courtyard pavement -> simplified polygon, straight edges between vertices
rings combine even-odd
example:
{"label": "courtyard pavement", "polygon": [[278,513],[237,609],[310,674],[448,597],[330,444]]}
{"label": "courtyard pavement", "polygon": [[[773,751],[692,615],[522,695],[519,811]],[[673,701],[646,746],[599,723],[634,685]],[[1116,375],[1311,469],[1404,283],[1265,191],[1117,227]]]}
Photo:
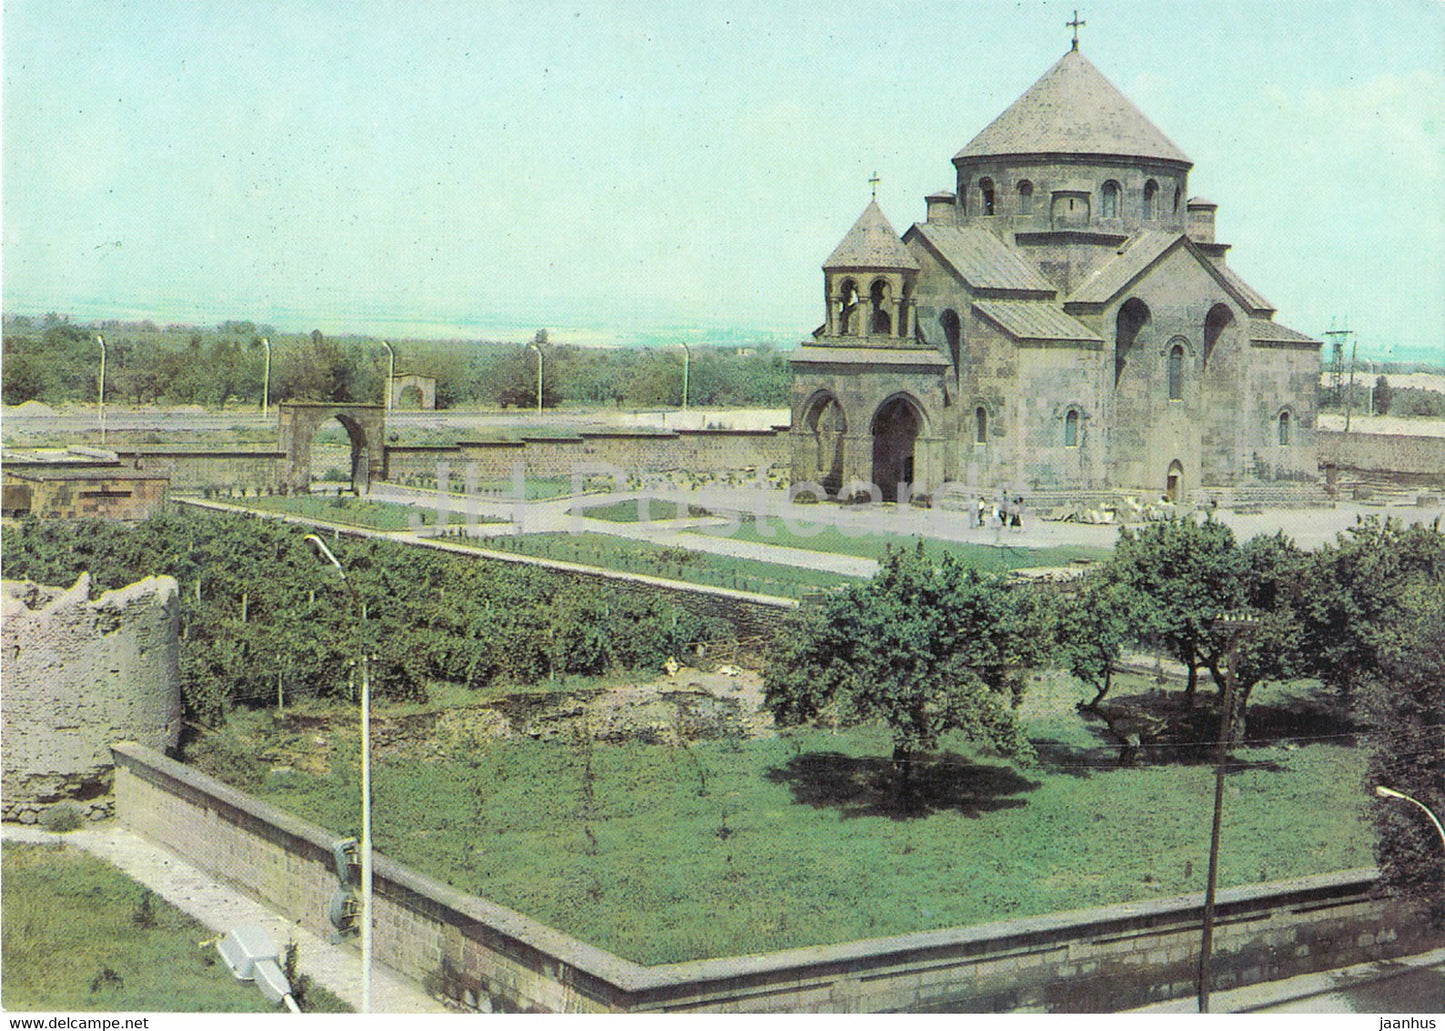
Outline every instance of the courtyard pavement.
{"label": "courtyard pavement", "polygon": [[[361,961],[356,941],[335,945],[192,866],[179,854],[146,840],[109,820],[61,835],[35,827],[6,823],[0,831],[5,842],[62,843],[78,847],[108,862],[220,935],[241,924],[262,926],[280,948],[293,939],[298,944],[300,970],[361,1012]],[[446,1007],[429,996],[418,983],[379,964],[373,964],[372,1007],[373,1013],[448,1013]]]}

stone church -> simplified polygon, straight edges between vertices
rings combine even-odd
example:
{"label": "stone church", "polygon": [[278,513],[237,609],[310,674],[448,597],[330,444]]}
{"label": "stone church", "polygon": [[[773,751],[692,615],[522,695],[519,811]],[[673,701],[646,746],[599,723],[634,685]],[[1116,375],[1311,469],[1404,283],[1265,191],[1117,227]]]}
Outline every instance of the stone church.
{"label": "stone church", "polygon": [[926,217],[899,236],[874,199],[823,265],[827,320],[793,357],[793,483],[821,483],[829,494],[855,495],[874,484],[885,501],[954,484],[988,491],[1047,492],[1115,489],[1182,500],[1198,489],[1316,480],[1314,430],[1320,342],[1274,321],[1274,307],[1227,265],[1228,244],[1215,241],[1215,203],[1189,194],[1190,160],[1078,51],[1071,50],[955,156],[956,189],[927,196]]}

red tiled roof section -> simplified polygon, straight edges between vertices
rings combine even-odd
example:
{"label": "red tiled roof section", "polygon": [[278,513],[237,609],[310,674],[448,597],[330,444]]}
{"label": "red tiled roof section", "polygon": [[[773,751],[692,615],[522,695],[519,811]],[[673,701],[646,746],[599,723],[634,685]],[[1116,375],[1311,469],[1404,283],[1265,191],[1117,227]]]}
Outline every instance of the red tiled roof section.
{"label": "red tiled roof section", "polygon": [[1035,154],[1105,155],[1160,159],[1192,166],[1190,159],[1078,51],[1070,51],[956,155],[955,160],[976,157]]}

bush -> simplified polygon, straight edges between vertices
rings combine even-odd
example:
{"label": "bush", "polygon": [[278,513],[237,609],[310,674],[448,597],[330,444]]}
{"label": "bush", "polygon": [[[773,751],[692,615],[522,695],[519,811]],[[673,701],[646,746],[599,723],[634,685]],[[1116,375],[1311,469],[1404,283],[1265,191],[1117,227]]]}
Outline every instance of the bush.
{"label": "bush", "polygon": [[76,830],[85,824],[85,818],[77,806],[70,802],[62,802],[51,806],[40,816],[39,821],[44,828],[55,833],[64,833]]}

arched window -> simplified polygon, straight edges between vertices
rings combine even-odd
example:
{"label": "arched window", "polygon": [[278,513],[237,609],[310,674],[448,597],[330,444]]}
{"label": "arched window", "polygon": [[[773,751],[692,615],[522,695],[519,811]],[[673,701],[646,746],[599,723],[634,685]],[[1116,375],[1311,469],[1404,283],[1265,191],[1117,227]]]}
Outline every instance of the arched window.
{"label": "arched window", "polygon": [[1292,427],[1291,413],[1287,410],[1280,412],[1278,419],[1278,442],[1280,446],[1287,446],[1291,445]]}
{"label": "arched window", "polygon": [[1182,400],[1183,394],[1184,361],[1185,351],[1182,345],[1176,344],[1171,348],[1168,358],[1168,395],[1170,401]]}
{"label": "arched window", "polygon": [[1117,182],[1110,180],[1103,184],[1101,199],[1101,218],[1112,219],[1119,217],[1119,206],[1120,188]]}
{"label": "arched window", "polygon": [[1131,298],[1120,307],[1116,320],[1116,389],[1121,379],[1131,350],[1134,346],[1140,333],[1150,320],[1150,310],[1139,298]]}
{"label": "arched window", "polygon": [[982,215],[991,216],[996,213],[994,184],[992,180],[988,178],[980,179],[979,186],[982,205]]}
{"label": "arched window", "polygon": [[1079,411],[1071,408],[1066,414],[1064,424],[1064,443],[1066,448],[1075,448],[1079,446]]}
{"label": "arched window", "polygon": [[840,299],[838,321],[838,334],[843,335],[849,335],[855,333],[855,315],[858,307],[859,297],[856,283],[852,279],[847,279],[842,282],[839,292]]}
{"label": "arched window", "polygon": [[891,293],[889,286],[884,280],[878,279],[873,282],[870,289],[870,299],[872,306],[872,311],[870,323],[870,333],[885,335],[890,335],[892,325],[891,316],[887,308]]}
{"label": "arched window", "polygon": [[1018,193],[1019,197],[1018,206],[1019,214],[1028,215],[1032,213],[1033,203],[1033,184],[1027,180],[1022,180],[1018,185]]}
{"label": "arched window", "polygon": [[1146,219],[1154,219],[1158,217],[1157,207],[1158,203],[1158,183],[1153,178],[1146,182],[1144,190],[1144,214]]}
{"label": "arched window", "polygon": [[1220,303],[1214,305],[1207,314],[1204,329],[1203,363],[1205,368],[1209,367],[1221,337],[1234,320],[1233,314],[1226,304]]}
{"label": "arched window", "polygon": [[977,406],[975,413],[975,444],[985,444],[987,440],[987,424],[988,418],[986,409],[982,406]]}
{"label": "arched window", "polygon": [[1173,203],[1172,210],[1175,215],[1179,213],[1182,194],[1181,188],[1176,185],[1173,195]]}

